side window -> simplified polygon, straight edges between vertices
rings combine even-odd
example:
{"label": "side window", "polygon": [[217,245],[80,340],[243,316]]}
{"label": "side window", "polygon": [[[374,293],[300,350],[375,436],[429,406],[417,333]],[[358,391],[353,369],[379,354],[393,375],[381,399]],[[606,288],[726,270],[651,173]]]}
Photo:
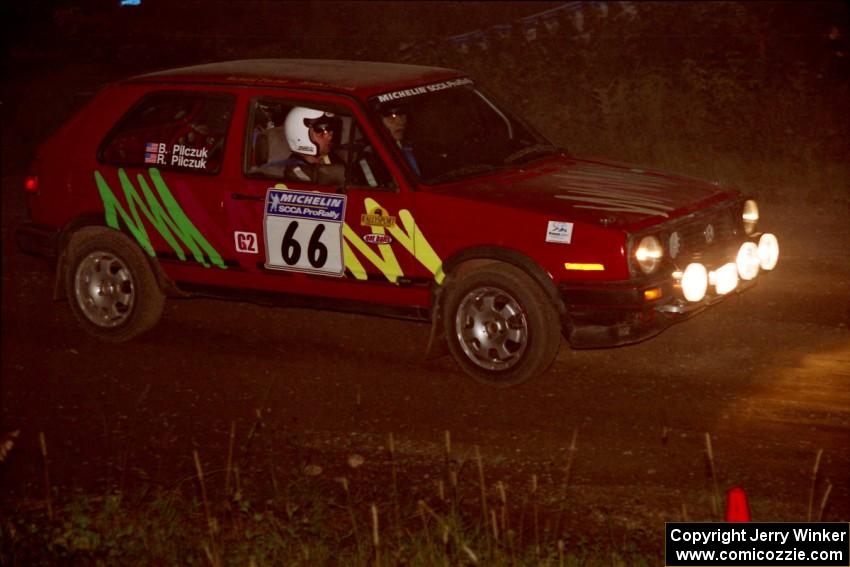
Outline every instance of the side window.
{"label": "side window", "polygon": [[122,166],[154,166],[162,169],[209,174],[218,174],[224,155],[224,144],[232,116],[234,97],[226,94],[210,94],[190,92],[163,91],[146,95],[115,126],[101,145],[98,158],[103,163]]}
{"label": "side window", "polygon": [[351,146],[350,184],[354,186],[364,186],[377,189],[394,189],[396,186],[389,171],[383,161],[364,135],[359,126],[355,124],[354,135]]}
{"label": "side window", "polygon": [[363,186],[375,188],[390,188],[395,186],[390,175],[364,136],[360,127],[349,113],[340,109],[279,99],[262,98],[251,101],[244,156],[244,168],[247,176],[283,180],[289,183],[302,183],[335,186]]}

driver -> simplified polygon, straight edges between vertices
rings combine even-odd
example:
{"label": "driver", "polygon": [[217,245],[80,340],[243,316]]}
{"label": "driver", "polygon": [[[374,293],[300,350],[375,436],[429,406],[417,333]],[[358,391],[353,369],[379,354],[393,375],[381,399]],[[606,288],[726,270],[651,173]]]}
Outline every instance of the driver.
{"label": "driver", "polygon": [[341,169],[328,167],[337,164],[341,164],[341,160],[333,153],[334,138],[340,134],[341,121],[334,113],[303,107],[295,107],[288,114],[284,123],[284,129],[287,142],[292,152],[286,161],[284,176],[288,180],[318,183],[329,171]]}

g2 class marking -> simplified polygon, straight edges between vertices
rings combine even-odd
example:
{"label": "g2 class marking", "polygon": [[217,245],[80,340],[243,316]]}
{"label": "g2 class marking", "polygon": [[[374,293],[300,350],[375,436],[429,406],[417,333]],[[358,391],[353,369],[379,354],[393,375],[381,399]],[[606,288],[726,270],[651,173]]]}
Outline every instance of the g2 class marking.
{"label": "g2 class marking", "polygon": [[256,233],[252,232],[234,231],[235,248],[237,252],[241,253],[254,254],[258,254],[258,242]]}

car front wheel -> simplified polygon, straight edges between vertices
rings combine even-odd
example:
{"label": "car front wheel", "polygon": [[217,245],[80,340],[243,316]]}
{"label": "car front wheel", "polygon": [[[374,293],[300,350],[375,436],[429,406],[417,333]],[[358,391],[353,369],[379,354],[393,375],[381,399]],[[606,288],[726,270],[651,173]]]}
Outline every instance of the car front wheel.
{"label": "car front wheel", "polygon": [[519,268],[503,263],[493,262],[478,269],[466,272],[449,285],[443,313],[444,330],[450,350],[465,372],[480,382],[500,386],[519,384],[547,370],[557,354],[561,337],[559,321],[555,307],[538,284]]}
{"label": "car front wheel", "polygon": [[153,327],[158,321],[163,310],[165,297],[142,250],[125,235],[117,231],[101,227],[87,227],[74,234],[68,245],[65,278],[65,288],[74,314],[85,330],[101,339],[113,342],[126,341]]}

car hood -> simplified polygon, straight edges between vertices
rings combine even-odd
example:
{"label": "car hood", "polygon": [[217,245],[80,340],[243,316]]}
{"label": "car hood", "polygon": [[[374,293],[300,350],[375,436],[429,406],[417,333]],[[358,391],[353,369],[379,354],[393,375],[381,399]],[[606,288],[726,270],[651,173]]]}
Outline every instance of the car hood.
{"label": "car hood", "polygon": [[533,168],[516,170],[475,182],[468,180],[441,188],[439,192],[488,203],[544,213],[556,220],[585,222],[634,231],[681,216],[737,195],[736,191],[723,189],[709,182],[657,171],[652,171],[625,164],[564,156],[557,160],[544,162]]}

